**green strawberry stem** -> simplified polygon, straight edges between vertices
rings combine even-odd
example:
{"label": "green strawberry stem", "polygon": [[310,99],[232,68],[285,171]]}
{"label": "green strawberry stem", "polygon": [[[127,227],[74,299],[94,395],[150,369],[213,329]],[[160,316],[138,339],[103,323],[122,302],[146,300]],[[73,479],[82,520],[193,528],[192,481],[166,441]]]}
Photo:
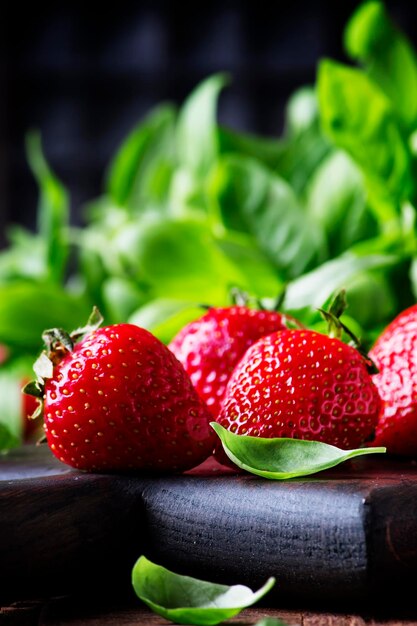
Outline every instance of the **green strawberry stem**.
{"label": "green strawberry stem", "polygon": [[343,333],[345,333],[350,339],[349,345],[353,346],[361,355],[366,361],[368,371],[370,374],[374,374],[378,373],[378,369],[376,365],[372,360],[360,340],[340,319],[348,306],[346,298],[346,289],[338,291],[331,302],[327,311],[323,309],[318,309],[322,317],[328,324],[328,335],[332,338],[342,339]]}

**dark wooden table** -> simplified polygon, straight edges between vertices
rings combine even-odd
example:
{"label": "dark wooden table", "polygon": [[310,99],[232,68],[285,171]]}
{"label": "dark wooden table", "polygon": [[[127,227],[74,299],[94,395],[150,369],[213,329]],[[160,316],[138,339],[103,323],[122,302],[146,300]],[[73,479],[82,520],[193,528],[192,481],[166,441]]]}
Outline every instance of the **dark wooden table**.
{"label": "dark wooden table", "polygon": [[183,476],[133,476],[84,474],[67,468],[51,457],[48,449],[27,448],[0,458],[0,625],[45,626],[107,626],[168,625],[165,620],[150,613],[133,595],[130,583],[131,566],[141,553],[175,571],[229,584],[239,582],[256,588],[273,574],[278,582],[261,607],[247,610],[229,623],[249,626],[265,616],[276,616],[291,624],[326,626],[417,624],[417,464],[412,462],[365,459],[313,477],[280,483],[249,476],[214,471],[211,467]]}
{"label": "dark wooden table", "polygon": [[[48,601],[19,602],[0,608],[0,626],[167,626],[171,623],[152,613],[142,606],[127,605],[101,606],[72,598],[61,598]],[[251,608],[244,611],[238,616],[224,623],[240,626],[251,626],[265,617],[278,617],[290,626],[417,626],[417,619],[404,618],[400,619],[343,614],[262,608]]]}

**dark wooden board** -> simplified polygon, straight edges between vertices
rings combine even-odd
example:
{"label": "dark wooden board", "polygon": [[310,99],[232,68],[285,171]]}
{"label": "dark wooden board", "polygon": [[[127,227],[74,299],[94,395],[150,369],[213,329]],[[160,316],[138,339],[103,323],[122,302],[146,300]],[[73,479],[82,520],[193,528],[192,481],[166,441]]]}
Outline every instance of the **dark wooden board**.
{"label": "dark wooden board", "polygon": [[283,602],[287,605],[354,607],[371,602],[392,602],[394,595],[402,602],[412,600],[417,578],[417,465],[413,462],[364,458],[313,477],[283,482],[269,481],[253,476],[217,471],[210,464],[183,476],[97,475],[78,472],[62,465],[51,456],[48,447],[23,448],[0,458],[0,587],[2,595],[9,598],[43,597],[86,590],[90,595],[123,592],[130,594],[130,571],[140,553],[179,572],[228,583],[242,582],[256,587],[272,574],[277,578],[277,584],[267,602]]}
{"label": "dark wooden board", "polygon": [[[17,602],[0,608],[0,624],[6,626],[168,626],[167,620],[153,613],[138,601],[126,604],[108,601],[93,602],[75,597],[54,599],[47,601]],[[326,612],[274,609],[263,607],[251,607],[225,623],[237,626],[251,626],[266,618],[274,618],[282,620],[287,626],[417,626],[415,615],[397,614],[393,617],[388,615],[376,616],[352,614],[338,614]]]}

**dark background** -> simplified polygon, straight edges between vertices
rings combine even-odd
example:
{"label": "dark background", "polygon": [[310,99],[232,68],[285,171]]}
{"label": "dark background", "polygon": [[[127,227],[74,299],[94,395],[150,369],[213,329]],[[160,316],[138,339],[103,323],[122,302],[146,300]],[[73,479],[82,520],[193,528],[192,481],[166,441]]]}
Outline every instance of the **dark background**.
{"label": "dark background", "polygon": [[[106,163],[126,133],[154,104],[164,100],[181,102],[197,82],[213,72],[227,70],[234,80],[221,97],[219,118],[223,124],[264,134],[277,135],[282,131],[283,108],[290,93],[299,86],[314,82],[316,63],[321,56],[343,59],[342,34],[344,25],[358,3],[354,1],[330,1],[312,2],[296,0],[283,2],[247,1],[213,1],[196,3],[155,1],[103,3],[94,9],[86,3],[60,3],[52,7],[36,3],[11,6],[0,27],[0,245],[4,244],[5,225],[11,221],[33,226],[36,206],[36,188],[25,162],[24,135],[29,128],[41,129],[46,154],[54,169],[71,191],[73,222],[82,221],[82,204],[99,194]],[[390,13],[412,40],[417,41],[417,6],[403,0],[387,3]]]}

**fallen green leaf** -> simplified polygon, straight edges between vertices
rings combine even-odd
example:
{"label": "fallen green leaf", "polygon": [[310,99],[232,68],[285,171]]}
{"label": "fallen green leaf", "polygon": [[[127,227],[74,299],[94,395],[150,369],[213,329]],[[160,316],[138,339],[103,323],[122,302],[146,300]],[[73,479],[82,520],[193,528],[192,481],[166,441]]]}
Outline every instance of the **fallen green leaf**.
{"label": "fallen green leaf", "polygon": [[137,596],[156,613],[175,623],[203,626],[215,625],[238,614],[243,609],[254,604],[266,594],[273,586],[276,580],[270,577],[263,587],[256,592],[243,585],[228,586],[209,582],[187,576],[179,575],[150,561],[142,555],[135,564],[132,574],[132,583]]}
{"label": "fallen green leaf", "polygon": [[259,476],[274,480],[281,480],[313,474],[335,466],[349,459],[367,454],[384,453],[386,448],[369,448],[349,450],[343,450],[331,445],[322,442],[285,438],[267,438],[237,435],[226,429],[216,422],[211,422],[211,425],[220,439],[224,450],[230,460],[242,469]]}

